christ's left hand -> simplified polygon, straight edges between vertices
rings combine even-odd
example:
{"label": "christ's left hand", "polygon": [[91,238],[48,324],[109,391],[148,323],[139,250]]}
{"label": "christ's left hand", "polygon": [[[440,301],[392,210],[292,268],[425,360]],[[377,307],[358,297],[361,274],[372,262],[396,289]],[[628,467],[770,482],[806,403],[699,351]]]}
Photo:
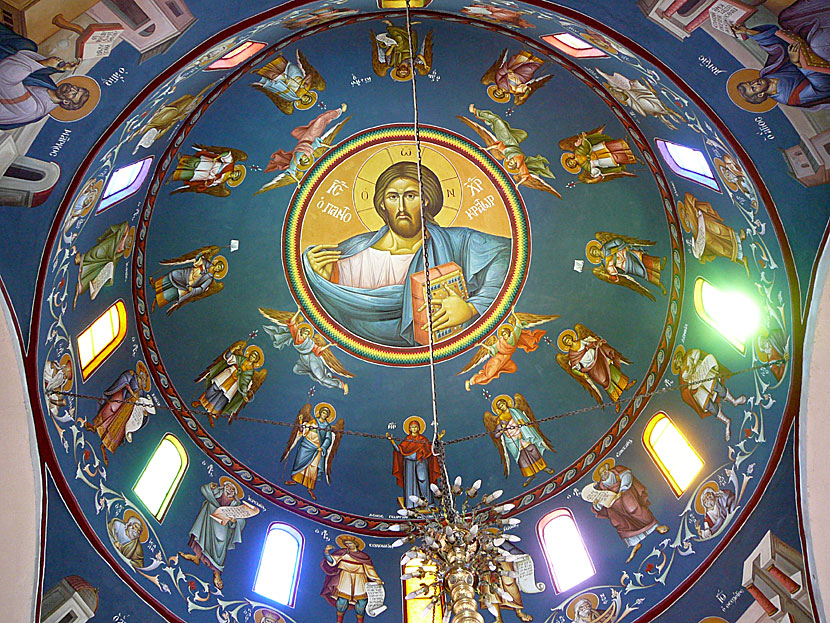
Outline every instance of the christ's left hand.
{"label": "christ's left hand", "polygon": [[[442,298],[432,298],[433,311],[432,318],[433,330],[440,330],[457,326],[466,322],[479,313],[474,306],[466,301],[456,290],[445,286],[444,289],[446,296]],[[427,331],[429,330],[429,323],[425,323],[422,328]],[[421,311],[426,308],[426,303],[418,310]]]}

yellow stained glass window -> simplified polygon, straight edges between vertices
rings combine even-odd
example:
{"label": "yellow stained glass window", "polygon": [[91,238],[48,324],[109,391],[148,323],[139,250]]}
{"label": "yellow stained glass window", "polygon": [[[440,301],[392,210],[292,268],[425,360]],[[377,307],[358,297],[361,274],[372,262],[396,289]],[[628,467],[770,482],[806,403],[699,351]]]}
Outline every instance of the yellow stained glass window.
{"label": "yellow stained glass window", "polygon": [[[428,592],[422,596],[404,601],[404,623],[432,623],[442,621],[443,617],[442,605],[440,599],[433,609],[429,607],[430,600],[437,594],[438,589],[434,587]],[[417,573],[419,569],[423,569],[424,577],[413,577],[403,581],[403,596],[419,589],[424,585],[428,585],[436,580],[435,574],[436,570],[435,566],[429,564],[425,565],[421,560],[413,559],[402,565],[403,574]]]}
{"label": "yellow stained glass window", "polygon": [[161,523],[171,503],[182,480],[188,465],[188,456],[183,446],[175,436],[168,432],[162,439],[132,489],[150,513]]}
{"label": "yellow stained glass window", "polygon": [[127,325],[126,309],[122,300],[118,300],[81,333],[77,338],[78,356],[83,378],[85,381],[93,372],[120,344],[126,335]]}
{"label": "yellow stained glass window", "polygon": [[664,412],[659,412],[652,417],[646,426],[643,435],[643,442],[649,454],[654,461],[669,484],[674,494],[678,497],[690,486],[705,463],[682,433]]}
{"label": "yellow stained glass window", "polygon": [[694,297],[694,303],[696,311],[702,320],[717,331],[733,346],[743,355],[747,341],[758,329],[760,322],[760,312],[758,306],[748,297],[738,292],[726,292],[717,288],[700,276],[695,280]]}

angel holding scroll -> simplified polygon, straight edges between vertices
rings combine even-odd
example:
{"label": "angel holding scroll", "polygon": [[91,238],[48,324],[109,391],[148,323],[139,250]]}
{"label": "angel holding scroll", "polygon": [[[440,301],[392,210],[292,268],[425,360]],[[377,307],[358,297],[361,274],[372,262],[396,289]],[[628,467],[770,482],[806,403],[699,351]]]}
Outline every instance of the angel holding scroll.
{"label": "angel holding scroll", "polygon": [[280,459],[281,462],[285,461],[292,450],[297,448],[291,472],[291,478],[285,481],[285,485],[292,486],[299,484],[305,487],[313,500],[317,500],[314,490],[321,474],[325,473],[326,480],[330,485],[332,464],[342,437],[345,425],[342,417],[335,422],[336,412],[333,406],[328,403],[322,402],[315,406],[313,412],[310,404],[305,404],[298,413],[290,438]]}
{"label": "angel holding scroll", "polygon": [[530,407],[522,394],[516,393],[514,399],[505,394],[497,396],[492,403],[494,414],[488,411],[483,416],[484,424],[499,454],[504,470],[505,478],[509,477],[510,465],[508,454],[515,460],[525,478],[523,485],[525,487],[543,470],[550,474],[556,473],[547,464],[543,457],[545,450],[555,452],[551,442],[542,432]]}
{"label": "angel holding scroll", "polygon": [[330,350],[332,343],[327,342],[320,334],[316,333],[308,323],[300,321],[302,317],[299,309],[294,313],[259,307],[259,311],[263,316],[276,323],[277,326],[263,326],[265,332],[271,337],[273,346],[279,350],[290,343],[298,353],[298,359],[293,368],[295,374],[308,376],[321,385],[333,389],[341,389],[346,396],[349,390],[348,384],[336,375],[348,378],[354,378]]}
{"label": "angel holding scroll", "polygon": [[150,286],[154,289],[155,297],[151,304],[151,310],[169,305],[165,313],[169,315],[186,303],[196,301],[216,294],[222,290],[225,285],[219,281],[228,273],[228,263],[226,258],[219,254],[220,246],[210,245],[192,251],[179,257],[159,262],[164,266],[177,266],[159,278],[149,277]]}
{"label": "angel holding scroll", "polygon": [[511,311],[511,322],[506,322],[499,327],[498,331],[481,343],[475,355],[458,375],[464,374],[483,362],[483,367],[470,378],[465,381],[465,390],[470,391],[472,385],[484,385],[497,378],[503,373],[513,373],[518,369],[512,358],[517,349],[521,349],[529,353],[535,351],[546,331],[537,329],[529,330],[530,328],[556,319],[559,315],[541,315],[526,313],[516,313],[514,307]]}

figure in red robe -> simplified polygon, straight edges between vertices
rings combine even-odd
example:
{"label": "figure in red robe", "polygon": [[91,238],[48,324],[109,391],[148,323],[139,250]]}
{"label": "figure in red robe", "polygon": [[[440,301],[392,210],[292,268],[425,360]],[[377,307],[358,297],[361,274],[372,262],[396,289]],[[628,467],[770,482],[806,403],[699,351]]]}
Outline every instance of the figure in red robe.
{"label": "figure in red robe", "polygon": [[404,497],[399,499],[401,507],[410,508],[415,508],[418,504],[409,497],[414,496],[427,501],[429,505],[433,505],[434,501],[430,485],[437,482],[440,472],[437,458],[432,452],[432,442],[421,433],[425,428],[425,423],[423,419],[417,416],[411,416],[404,421],[404,428],[410,433],[399,443],[395,442],[389,433],[386,435],[393,447],[393,463],[392,472],[396,479],[399,486],[403,487]]}

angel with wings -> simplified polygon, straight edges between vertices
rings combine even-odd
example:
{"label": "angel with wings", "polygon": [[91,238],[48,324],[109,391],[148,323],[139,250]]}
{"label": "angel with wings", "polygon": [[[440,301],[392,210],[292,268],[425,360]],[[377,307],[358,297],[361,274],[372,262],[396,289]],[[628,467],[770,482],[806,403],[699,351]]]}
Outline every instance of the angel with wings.
{"label": "angel with wings", "polygon": [[164,266],[177,266],[159,278],[150,277],[149,282],[155,293],[150,310],[167,306],[166,313],[170,315],[184,304],[206,298],[220,292],[225,285],[220,282],[228,272],[228,263],[226,258],[219,254],[220,246],[211,245],[197,249],[179,257],[159,262]]}
{"label": "angel with wings", "polygon": [[[411,42],[407,28],[393,25],[390,21],[384,20],[387,32],[378,34],[370,30],[370,38],[372,45],[372,64],[375,74],[382,78],[391,71],[390,77],[397,81],[406,81],[411,79],[413,70],[420,75],[426,75],[431,71],[433,58],[433,30],[428,32],[419,50],[416,30],[410,29],[412,38]],[[412,52],[418,50],[417,54],[412,59]]]}
{"label": "angel with wings", "polygon": [[336,411],[330,403],[322,402],[315,406],[313,412],[310,404],[305,404],[298,413],[292,432],[279,462],[284,462],[292,450],[296,448],[290,479],[284,482],[289,486],[301,485],[306,488],[311,498],[317,500],[314,490],[322,472],[325,472],[326,482],[330,484],[332,465],[342,437],[345,426],[342,416],[335,423]]}
{"label": "angel with wings", "polygon": [[281,55],[261,68],[255,69],[251,72],[260,76],[259,80],[249,86],[267,95],[281,111],[288,115],[293,114],[294,109],[301,110],[306,110],[312,107],[318,100],[318,91],[323,91],[326,87],[325,81],[300,50],[296,50],[296,63],[291,62]]}
{"label": "angel with wings", "polygon": [[336,375],[348,378],[354,378],[352,374],[345,368],[330,349],[333,344],[329,343],[306,322],[301,322],[302,317],[299,309],[294,313],[259,307],[259,312],[278,326],[263,326],[266,333],[271,337],[273,346],[279,350],[290,343],[298,353],[298,359],[293,368],[295,374],[308,376],[321,385],[333,389],[341,389],[346,396],[349,390],[348,384]]}
{"label": "angel with wings", "polygon": [[505,394],[497,396],[492,403],[493,412],[485,412],[483,422],[500,456],[504,471],[505,478],[509,477],[510,461],[508,454],[515,460],[525,480],[521,486],[525,487],[543,470],[550,474],[556,473],[548,467],[543,455],[546,450],[555,452],[551,442],[542,432],[530,407],[522,394],[516,393],[514,399]]}
{"label": "angel with wings", "polygon": [[552,79],[552,75],[533,76],[542,66],[544,61],[528,51],[523,50],[508,59],[508,51],[506,47],[499,57],[481,78],[481,83],[488,86],[487,92],[491,99],[499,103],[506,103],[510,101],[511,95],[516,106],[523,105],[533,93]]}
{"label": "angel with wings", "polygon": [[631,363],[604,340],[582,324],[575,324],[575,330],[566,329],[559,335],[558,344],[563,353],[557,354],[557,361],[564,371],[570,375],[588,391],[598,404],[603,404],[600,388],[604,390],[610,399],[614,402],[617,413],[621,411],[620,397],[623,391],[637,383],[622,372],[621,365]]}
{"label": "angel with wings", "polygon": [[208,194],[218,197],[228,197],[231,193],[231,189],[241,184],[246,174],[246,168],[241,162],[247,160],[247,153],[238,149],[227,147],[205,145],[197,143],[192,146],[195,150],[195,154],[178,154],[178,162],[172,175],[167,181],[177,181],[182,182],[182,186],[173,190],[170,194],[177,194],[185,192],[194,192]]}
{"label": "angel with wings", "polygon": [[483,122],[487,127],[461,116],[456,117],[480,136],[486,144],[485,150],[490,152],[497,160],[503,160],[504,168],[513,178],[517,186],[524,184],[530,188],[547,192],[561,198],[561,194],[541,178],[546,177],[554,180],[554,174],[550,171],[548,159],[541,155],[528,157],[518,145],[528,137],[528,133],[524,130],[513,128],[504,120],[493,112],[479,109],[470,103],[469,110],[475,117]]}
{"label": "angel with wings", "polygon": [[663,296],[667,294],[665,286],[661,282],[661,272],[666,262],[666,257],[660,257],[647,254],[644,249],[656,245],[653,241],[606,232],[595,232],[596,239],[588,242],[585,249],[587,258],[593,264],[598,264],[592,271],[597,278],[610,284],[624,286],[653,301],[657,299],[639,280],[661,288]]}
{"label": "angel with wings", "polygon": [[241,409],[251,401],[267,376],[267,369],[260,369],[264,363],[264,354],[261,348],[255,345],[248,346],[246,341],[240,340],[231,345],[208,366],[200,376],[195,379],[196,383],[206,382],[205,391],[191,404],[195,408],[203,407],[206,411],[212,428],[217,416],[224,414],[229,416],[228,422],[230,425]]}
{"label": "angel with wings", "polygon": [[564,152],[560,160],[561,164],[569,173],[577,174],[580,182],[589,184],[603,182],[624,177],[637,177],[634,173],[627,171],[626,166],[640,163],[630,147],[626,139],[614,139],[604,133],[605,124],[589,131],[560,140],[559,146]]}
{"label": "angel with wings", "polygon": [[291,131],[291,136],[297,140],[295,148],[291,151],[280,149],[273,153],[268,164],[264,170],[266,172],[281,171],[278,175],[259,189],[255,194],[259,194],[267,191],[294,183],[298,185],[304,173],[308,170],[321,155],[330,148],[334,140],[345,124],[352,116],[347,117],[327,130],[325,129],[343,114],[348,106],[344,103],[338,108],[323,112],[307,125],[298,127]]}
{"label": "angel with wings", "polygon": [[559,315],[541,315],[526,313],[516,313],[514,308],[511,312],[511,322],[506,322],[499,327],[498,331],[481,343],[475,355],[457,375],[464,374],[483,362],[483,367],[465,382],[465,390],[470,391],[472,385],[484,385],[504,374],[513,373],[518,369],[512,358],[517,349],[521,349],[529,353],[535,351],[546,331],[537,329],[529,330],[530,328],[557,319]]}

